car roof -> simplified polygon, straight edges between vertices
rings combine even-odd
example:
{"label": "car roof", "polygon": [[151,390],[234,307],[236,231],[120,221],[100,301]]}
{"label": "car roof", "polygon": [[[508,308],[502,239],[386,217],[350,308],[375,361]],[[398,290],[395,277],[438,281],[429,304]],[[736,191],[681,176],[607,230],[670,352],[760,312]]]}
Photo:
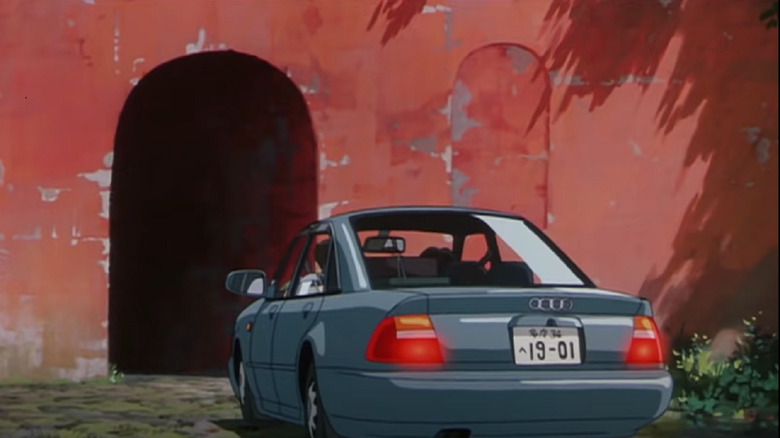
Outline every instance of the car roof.
{"label": "car roof", "polygon": [[474,208],[470,207],[444,206],[428,205],[430,206],[420,206],[409,205],[405,206],[394,206],[370,208],[356,210],[335,215],[322,220],[355,219],[367,216],[391,214],[416,213],[462,213],[489,215],[508,217],[519,219],[526,219],[521,216],[511,213],[495,210]]}

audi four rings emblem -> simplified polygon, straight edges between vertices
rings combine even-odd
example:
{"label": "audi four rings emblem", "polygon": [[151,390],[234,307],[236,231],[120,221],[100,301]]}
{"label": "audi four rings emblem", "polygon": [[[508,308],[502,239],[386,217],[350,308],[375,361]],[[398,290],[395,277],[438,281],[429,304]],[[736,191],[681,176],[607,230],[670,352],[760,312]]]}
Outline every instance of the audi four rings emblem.
{"label": "audi four rings emblem", "polygon": [[573,307],[573,303],[570,299],[560,298],[532,298],[529,302],[529,307],[531,310],[544,311],[570,311]]}

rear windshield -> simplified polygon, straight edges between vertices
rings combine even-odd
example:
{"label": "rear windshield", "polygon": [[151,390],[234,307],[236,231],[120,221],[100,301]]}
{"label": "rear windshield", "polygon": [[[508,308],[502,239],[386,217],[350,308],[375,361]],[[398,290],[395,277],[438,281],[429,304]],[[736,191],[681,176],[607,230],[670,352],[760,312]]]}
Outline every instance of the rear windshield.
{"label": "rear windshield", "polygon": [[587,286],[591,283],[572,262],[530,225],[520,218],[455,212],[436,212],[432,213],[387,213],[355,218],[352,224],[361,246],[362,258],[373,289],[412,287],[480,286],[493,287]]}

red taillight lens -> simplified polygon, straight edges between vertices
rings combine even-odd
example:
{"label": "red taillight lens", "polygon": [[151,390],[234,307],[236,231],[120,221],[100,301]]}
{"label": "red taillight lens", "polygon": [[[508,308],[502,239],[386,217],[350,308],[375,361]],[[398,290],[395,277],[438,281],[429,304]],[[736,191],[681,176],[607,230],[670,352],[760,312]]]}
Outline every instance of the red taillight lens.
{"label": "red taillight lens", "polygon": [[368,361],[403,364],[440,364],[444,362],[441,345],[435,331],[431,319],[426,315],[405,315],[385,318],[377,327],[370,341],[366,355]]}
{"label": "red taillight lens", "polygon": [[633,334],[627,357],[627,363],[632,364],[651,365],[664,363],[661,344],[658,330],[653,318],[645,316],[636,316],[634,319],[634,327]]}

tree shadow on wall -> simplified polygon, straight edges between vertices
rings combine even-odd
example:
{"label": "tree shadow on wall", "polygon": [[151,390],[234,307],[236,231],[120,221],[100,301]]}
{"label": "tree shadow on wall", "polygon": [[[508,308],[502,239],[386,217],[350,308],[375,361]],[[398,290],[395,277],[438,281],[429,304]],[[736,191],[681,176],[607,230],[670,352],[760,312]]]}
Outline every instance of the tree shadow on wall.
{"label": "tree shadow on wall", "polygon": [[380,15],[384,15],[385,21],[385,26],[381,41],[382,47],[399,34],[401,30],[405,28],[410,24],[414,17],[422,12],[428,0],[379,0],[367,27],[367,31],[373,29],[379,19]]}
{"label": "tree shadow on wall", "polygon": [[[553,85],[567,85],[559,107],[551,110],[560,115],[575,99],[590,98],[590,111],[602,106],[616,89],[629,83],[647,90],[651,84],[666,86],[656,117],[657,128],[661,134],[669,134],[681,120],[698,115],[698,123],[688,146],[679,182],[694,163],[706,161],[708,166],[701,190],[687,208],[673,244],[673,255],[665,268],[649,273],[639,294],[653,300],[668,332],[676,333],[685,319],[688,331],[709,331],[740,322],[741,318],[763,307],[768,320],[777,321],[778,160],[776,151],[778,74],[777,1],[712,2],[705,0],[647,0],[552,0],[545,17],[544,33],[558,36],[542,59],[552,75]],[[367,28],[372,29],[384,15],[385,27],[381,42],[384,46],[425,9],[426,0],[379,0]],[[662,58],[672,46],[680,51],[669,78],[656,78]]]}
{"label": "tree shadow on wall", "polygon": [[616,88],[631,82],[645,88],[661,79],[655,77],[660,61],[672,44],[679,44],[679,53],[657,112],[657,129],[667,135],[682,120],[698,114],[698,124],[688,146],[680,181],[693,163],[709,161],[701,192],[689,204],[673,244],[673,256],[659,275],[650,272],[639,294],[654,300],[668,332],[676,333],[684,320],[690,331],[711,331],[734,324],[762,307],[768,320],[777,321],[778,158],[770,152],[777,138],[778,44],[776,30],[767,30],[759,18],[773,2],[718,2],[666,0],[637,2],[630,0],[588,1],[554,0],[546,17],[547,31],[562,31],[560,39],[544,57],[551,71],[564,71],[570,81],[557,112],[565,110],[574,98],[591,97],[590,110],[601,106]]}

